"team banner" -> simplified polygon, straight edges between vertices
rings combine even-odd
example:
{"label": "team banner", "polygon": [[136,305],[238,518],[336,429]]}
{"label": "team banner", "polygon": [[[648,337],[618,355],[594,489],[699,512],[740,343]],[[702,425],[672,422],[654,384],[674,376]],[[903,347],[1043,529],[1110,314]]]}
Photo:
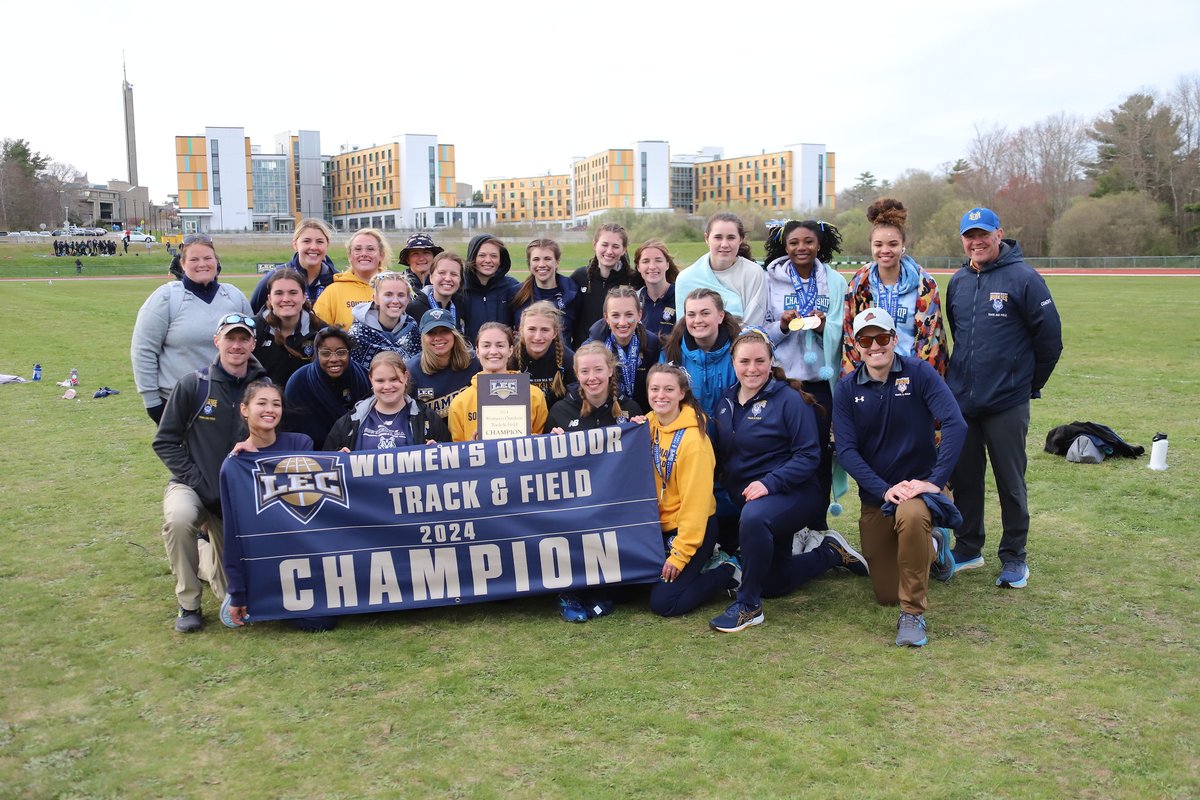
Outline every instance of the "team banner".
{"label": "team banner", "polygon": [[645,583],[658,579],[664,556],[651,464],[648,426],[626,425],[563,434],[352,453],[246,453],[226,459],[221,475],[225,541],[240,544],[240,567],[245,579],[249,612],[255,620],[378,612],[487,601],[621,583]]}

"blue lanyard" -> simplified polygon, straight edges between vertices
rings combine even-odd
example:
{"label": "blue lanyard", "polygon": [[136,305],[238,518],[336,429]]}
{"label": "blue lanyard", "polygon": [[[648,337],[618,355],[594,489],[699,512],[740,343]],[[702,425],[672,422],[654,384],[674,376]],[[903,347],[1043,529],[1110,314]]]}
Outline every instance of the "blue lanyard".
{"label": "blue lanyard", "polygon": [[677,457],[678,449],[686,431],[686,427],[675,432],[664,462],[657,432],[653,443],[652,454],[654,467],[662,481],[662,489],[660,493],[660,500],[665,494],[665,490],[672,473]]}
{"label": "blue lanyard", "polygon": [[[433,288],[430,286],[425,286],[423,290],[424,294],[428,297],[431,307],[440,308],[440,306],[434,297]],[[444,309],[450,312],[452,321],[457,328],[457,310],[452,300],[449,304],[448,308]]]}
{"label": "blue lanyard", "polygon": [[796,292],[797,304],[796,312],[798,317],[810,316],[814,308],[817,297],[818,287],[816,272],[816,265],[814,264],[808,282],[799,277],[793,264],[787,272]]}
{"label": "blue lanyard", "polygon": [[622,349],[616,341],[615,336],[610,333],[606,343],[609,349],[613,351],[617,357],[621,376],[622,390],[626,396],[632,398],[634,394],[634,388],[639,357],[639,341],[635,332],[627,348]]}
{"label": "blue lanyard", "polygon": [[881,295],[877,299],[879,306],[889,313],[893,320],[897,320],[900,301],[899,283],[893,286],[889,287],[881,283],[878,286],[878,293]]}

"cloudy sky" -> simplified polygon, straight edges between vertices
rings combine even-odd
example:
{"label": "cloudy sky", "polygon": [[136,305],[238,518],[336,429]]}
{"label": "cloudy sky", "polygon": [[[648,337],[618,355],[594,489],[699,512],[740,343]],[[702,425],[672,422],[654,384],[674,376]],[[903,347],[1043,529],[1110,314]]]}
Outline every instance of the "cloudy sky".
{"label": "cloudy sky", "polygon": [[279,131],[320,130],[323,152],[383,143],[402,133],[432,133],[457,147],[458,179],[478,186],[484,178],[566,172],[572,158],[645,139],[669,141],[674,153],[717,144],[728,157],[770,151],[797,142],[821,142],[838,154],[838,189],[847,188],[863,170],[888,179],[908,168],[933,169],[962,155],[977,125],[1019,127],[1063,110],[1090,119],[1142,88],[1167,92],[1182,74],[1200,70],[1195,38],[1200,29],[1200,4],[1194,0],[1098,0],[1088,3],[1036,0],[876,2],[708,2],[681,4],[609,0],[594,5],[554,2],[291,2],[85,3],[71,1],[37,6],[37,12],[7,15],[0,61],[8,95],[0,100],[0,137],[28,139],[36,151],[76,166],[95,181],[126,177],[121,90],[122,58],[135,91],[139,174],[156,201],[175,191],[174,136],[202,134],[205,126],[239,126],[268,151]]}

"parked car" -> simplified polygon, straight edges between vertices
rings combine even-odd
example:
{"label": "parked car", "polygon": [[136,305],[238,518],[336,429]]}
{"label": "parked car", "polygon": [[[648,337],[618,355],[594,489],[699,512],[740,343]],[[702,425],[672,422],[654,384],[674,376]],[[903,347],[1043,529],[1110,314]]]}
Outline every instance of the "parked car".
{"label": "parked car", "polygon": [[129,237],[131,243],[139,242],[155,242],[156,240],[154,236],[140,232],[134,231],[127,231],[126,233]]}

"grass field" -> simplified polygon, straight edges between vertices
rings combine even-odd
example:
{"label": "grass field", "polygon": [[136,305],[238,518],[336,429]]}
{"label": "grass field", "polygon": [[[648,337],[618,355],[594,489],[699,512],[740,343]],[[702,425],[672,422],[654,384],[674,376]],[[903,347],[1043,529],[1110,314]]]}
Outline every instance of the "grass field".
{"label": "grass field", "polygon": [[[1066,353],[1042,400],[1034,404],[1030,438],[1031,582],[1025,591],[997,590],[996,536],[989,537],[988,567],[931,587],[930,645],[904,651],[892,646],[896,610],[876,607],[867,580],[825,576],[789,598],[767,602],[765,625],[735,636],[712,635],[704,624],[718,604],[681,619],[658,620],[639,601],[622,605],[614,617],[576,626],[559,622],[550,598],[350,618],[333,634],[302,635],[268,623],[237,632],[222,629],[209,594],[204,632],[186,637],[173,633],[173,586],[158,533],[165,470],[149,448],[152,429],[133,388],[127,348],[135,312],[155,280],[0,282],[0,303],[10,316],[0,348],[0,371],[28,376],[35,360],[45,367],[43,383],[0,386],[0,776],[1,798],[316,797],[993,797],[1180,798],[1200,796],[1199,542],[1194,521],[1200,446],[1196,374],[1186,366],[1200,341],[1190,321],[1200,316],[1198,278],[1049,278],[1066,326]],[[1076,419],[1102,421],[1143,446],[1158,429],[1170,433],[1170,471],[1151,472],[1146,459],[1077,466],[1040,451],[1047,429]],[[81,372],[81,402],[62,401],[56,385],[75,366]],[[855,502],[835,524],[857,542]],[[122,390],[118,397],[90,399],[102,384]]]}

